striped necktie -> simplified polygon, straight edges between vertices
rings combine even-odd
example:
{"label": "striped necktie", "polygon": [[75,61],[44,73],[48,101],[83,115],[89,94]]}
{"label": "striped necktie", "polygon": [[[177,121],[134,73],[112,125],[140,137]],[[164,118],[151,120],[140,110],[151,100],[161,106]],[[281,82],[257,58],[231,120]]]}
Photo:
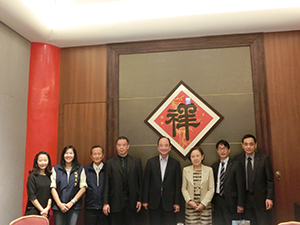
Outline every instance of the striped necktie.
{"label": "striped necktie", "polygon": [[221,196],[225,193],[223,192],[224,190],[224,185],[225,169],[225,162],[222,161],[221,163],[222,165],[220,175],[220,184],[219,189],[219,193]]}

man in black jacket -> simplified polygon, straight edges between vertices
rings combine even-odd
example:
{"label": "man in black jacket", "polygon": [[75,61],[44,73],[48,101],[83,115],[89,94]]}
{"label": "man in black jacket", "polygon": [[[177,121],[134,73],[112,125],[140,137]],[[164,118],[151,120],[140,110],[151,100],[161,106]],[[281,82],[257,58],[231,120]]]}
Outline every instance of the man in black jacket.
{"label": "man in black jacket", "polygon": [[105,169],[104,190],[104,203],[103,210],[104,214],[109,215],[109,220],[111,225],[136,225],[136,213],[140,211],[141,207],[142,193],[142,164],[140,159],[132,156],[128,154],[129,145],[129,141],[126,137],[122,136],[117,139],[116,143],[116,147],[118,155],[113,158],[106,161]]}
{"label": "man in black jacket", "polygon": [[180,209],[181,187],[182,183],[182,179],[180,163],[176,160],[168,155],[171,150],[171,145],[170,140],[166,137],[162,137],[158,139],[157,148],[159,152],[159,156],[156,156],[148,160],[146,167],[144,176],[143,199],[143,205],[146,210],[149,210],[150,225],[176,225],[176,214]]}
{"label": "man in black jacket", "polygon": [[246,219],[250,219],[251,225],[267,225],[271,224],[271,219],[270,210],[273,206],[274,194],[274,185],[273,172],[270,158],[266,155],[256,152],[257,144],[256,138],[250,134],[246,134],[242,139],[242,147],[244,150],[244,152],[234,158],[238,160],[242,163],[245,172],[247,192],[246,196],[245,215]]}
{"label": "man in black jacket", "polygon": [[96,145],[91,148],[90,153],[91,158],[93,162],[89,165],[85,167],[86,181],[88,186],[86,190],[85,201],[85,225],[97,225],[97,223],[104,225],[108,224],[107,216],[103,213],[102,209],[103,205],[103,200],[104,178],[104,164],[102,161],[104,157],[104,151],[102,147],[98,145]]}

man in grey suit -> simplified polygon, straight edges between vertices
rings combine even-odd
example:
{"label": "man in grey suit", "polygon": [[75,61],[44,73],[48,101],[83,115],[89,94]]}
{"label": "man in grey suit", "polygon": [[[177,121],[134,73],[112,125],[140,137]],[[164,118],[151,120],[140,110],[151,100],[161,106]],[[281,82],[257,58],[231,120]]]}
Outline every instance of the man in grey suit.
{"label": "man in grey suit", "polygon": [[171,150],[171,144],[169,138],[165,137],[159,137],[157,144],[157,148],[159,152],[159,156],[154,157],[148,160],[144,175],[143,198],[143,205],[146,210],[149,210],[150,225],[176,225],[176,213],[180,211],[180,207],[181,189],[182,179],[180,163],[169,155],[169,153]]}
{"label": "man in grey suit", "polygon": [[238,160],[242,163],[245,172],[247,193],[246,198],[245,212],[244,214],[246,218],[250,220],[251,225],[267,225],[271,224],[271,219],[270,210],[273,206],[274,194],[274,185],[273,172],[270,157],[257,152],[256,153],[257,143],[255,136],[250,134],[246,134],[242,139],[242,147],[244,150],[244,152],[234,158]]}
{"label": "man in grey suit", "polygon": [[238,213],[243,213],[245,201],[245,184],[244,171],[242,165],[239,161],[229,158],[230,146],[228,142],[224,140],[219,140],[216,145],[217,152],[220,158],[220,161],[213,164],[212,168],[213,168],[215,183],[215,194],[212,201],[213,205],[213,225],[231,225],[232,220],[238,220]]}
{"label": "man in grey suit", "polygon": [[129,145],[129,141],[126,137],[122,136],[117,139],[116,143],[116,147],[118,154],[117,156],[111,159],[107,160],[106,164],[104,182],[104,188],[103,211],[105,215],[109,215],[109,220],[111,225],[136,225],[136,213],[140,211],[141,207],[142,193],[142,164],[140,159],[132,156],[128,154]]}

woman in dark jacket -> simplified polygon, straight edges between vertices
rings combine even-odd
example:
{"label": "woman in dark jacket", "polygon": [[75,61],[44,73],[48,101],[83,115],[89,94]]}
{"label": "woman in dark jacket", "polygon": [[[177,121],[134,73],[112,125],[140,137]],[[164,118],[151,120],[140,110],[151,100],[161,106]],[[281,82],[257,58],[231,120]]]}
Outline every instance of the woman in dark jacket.
{"label": "woman in dark jacket", "polygon": [[78,162],[77,157],[76,149],[72,146],[66,146],[62,152],[61,159],[61,163],[54,166],[52,170],[51,181],[51,191],[54,201],[52,209],[54,214],[55,224],[58,225],[76,225],[78,217],[81,207],[81,197],[84,193],[87,186],[86,181],[86,177],[84,169]]}

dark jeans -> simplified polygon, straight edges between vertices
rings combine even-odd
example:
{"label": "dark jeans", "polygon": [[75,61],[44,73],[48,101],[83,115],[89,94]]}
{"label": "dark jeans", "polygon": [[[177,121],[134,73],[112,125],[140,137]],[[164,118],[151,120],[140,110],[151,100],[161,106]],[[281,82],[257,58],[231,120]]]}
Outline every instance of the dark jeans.
{"label": "dark jeans", "polygon": [[59,210],[53,210],[54,215],[55,225],[76,225],[80,210],[76,210],[70,209],[68,212],[64,213]]}
{"label": "dark jeans", "polygon": [[103,213],[102,209],[85,209],[85,225],[98,225],[96,224],[104,225],[108,225],[108,217]]}

